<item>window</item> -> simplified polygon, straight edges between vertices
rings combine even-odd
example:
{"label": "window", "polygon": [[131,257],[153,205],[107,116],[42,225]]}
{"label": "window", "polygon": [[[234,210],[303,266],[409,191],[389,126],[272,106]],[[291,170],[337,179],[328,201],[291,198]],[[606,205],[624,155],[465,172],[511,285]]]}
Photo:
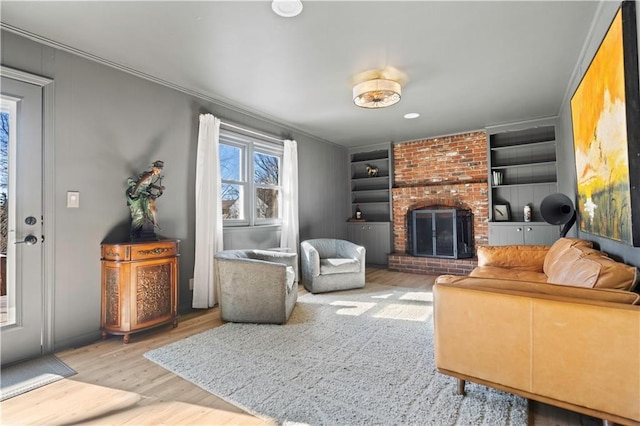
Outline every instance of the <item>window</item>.
{"label": "window", "polygon": [[220,158],[222,189],[222,201],[223,217],[225,226],[246,226],[276,224],[281,223],[281,211],[282,195],[281,178],[282,146],[261,141],[244,135],[223,131],[221,133],[219,150]]}

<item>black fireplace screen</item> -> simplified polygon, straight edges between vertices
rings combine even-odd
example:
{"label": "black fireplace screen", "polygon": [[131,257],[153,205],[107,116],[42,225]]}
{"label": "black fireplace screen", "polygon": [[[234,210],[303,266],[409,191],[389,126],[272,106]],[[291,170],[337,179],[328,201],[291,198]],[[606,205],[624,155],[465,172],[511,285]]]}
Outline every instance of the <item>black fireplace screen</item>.
{"label": "black fireplace screen", "polygon": [[426,209],[422,210],[413,210],[410,217],[411,237],[410,245],[413,256],[452,258],[466,258],[473,257],[473,240],[472,229],[473,223],[471,210],[443,209]]}

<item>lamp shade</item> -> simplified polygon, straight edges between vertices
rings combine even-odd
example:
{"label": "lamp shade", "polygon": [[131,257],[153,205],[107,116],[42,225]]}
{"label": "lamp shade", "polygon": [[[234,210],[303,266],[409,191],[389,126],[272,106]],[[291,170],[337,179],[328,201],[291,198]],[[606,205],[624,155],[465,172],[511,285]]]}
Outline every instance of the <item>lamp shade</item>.
{"label": "lamp shade", "polygon": [[353,88],[353,100],[355,105],[364,108],[384,108],[395,104],[401,100],[401,85],[396,81],[385,79],[372,79],[356,84]]}

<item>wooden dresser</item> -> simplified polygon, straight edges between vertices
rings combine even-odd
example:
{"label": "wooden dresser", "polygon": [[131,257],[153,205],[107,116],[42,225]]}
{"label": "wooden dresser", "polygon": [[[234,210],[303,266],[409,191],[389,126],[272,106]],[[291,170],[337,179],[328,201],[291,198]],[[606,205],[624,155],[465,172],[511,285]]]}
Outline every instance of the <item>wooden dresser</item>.
{"label": "wooden dresser", "polygon": [[179,240],[162,240],[146,242],[131,242],[101,245],[102,278],[101,283],[101,323],[102,337],[106,338],[108,334],[123,335],[124,344],[129,342],[130,334],[172,322],[175,328],[178,323],[177,307],[178,303],[178,272]]}

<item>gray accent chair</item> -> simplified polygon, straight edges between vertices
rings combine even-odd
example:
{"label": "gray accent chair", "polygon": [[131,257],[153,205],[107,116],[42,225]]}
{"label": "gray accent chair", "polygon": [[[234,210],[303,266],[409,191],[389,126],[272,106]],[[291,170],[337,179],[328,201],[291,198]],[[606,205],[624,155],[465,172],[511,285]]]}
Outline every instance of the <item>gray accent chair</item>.
{"label": "gray accent chair", "polygon": [[301,242],[301,263],[302,275],[301,280],[306,290],[312,293],[318,293],[341,290],[361,288],[365,287],[365,260],[366,252],[365,248],[348,241],[335,239],[312,239]]}
{"label": "gray accent chair", "polygon": [[296,278],[297,274],[297,254],[262,250],[225,250],[214,255],[214,265],[217,282],[219,286],[219,301],[221,320],[233,322],[285,324],[290,316],[296,303],[298,291]]}

